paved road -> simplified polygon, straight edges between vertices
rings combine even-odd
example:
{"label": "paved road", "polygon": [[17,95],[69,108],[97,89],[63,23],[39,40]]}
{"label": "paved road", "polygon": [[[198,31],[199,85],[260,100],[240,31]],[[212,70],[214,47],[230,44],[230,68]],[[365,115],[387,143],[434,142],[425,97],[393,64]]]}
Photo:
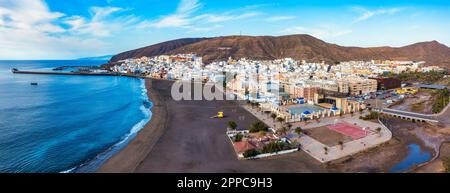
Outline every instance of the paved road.
{"label": "paved road", "polygon": [[446,108],[443,109],[443,112],[436,114],[425,114],[410,112],[385,108],[382,109],[383,112],[390,113],[403,116],[407,116],[416,118],[425,119],[436,121],[446,126],[450,126],[450,104],[448,104]]}
{"label": "paved road", "polygon": [[446,124],[444,125],[449,126],[450,126],[450,104],[448,104],[446,109],[443,109],[446,111],[435,117],[440,121],[440,123]]}
{"label": "paved road", "polygon": [[424,119],[433,120],[437,120],[435,116],[431,115],[417,113],[404,111],[391,109],[385,108],[381,110],[384,111],[382,112],[396,114],[398,115],[411,117],[415,118]]}

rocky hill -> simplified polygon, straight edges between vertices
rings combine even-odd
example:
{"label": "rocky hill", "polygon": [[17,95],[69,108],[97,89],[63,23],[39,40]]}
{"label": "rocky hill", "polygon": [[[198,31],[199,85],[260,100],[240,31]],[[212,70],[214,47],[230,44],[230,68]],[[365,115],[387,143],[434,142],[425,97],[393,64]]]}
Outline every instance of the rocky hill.
{"label": "rocky hill", "polygon": [[203,61],[207,63],[220,60],[225,60],[231,57],[236,59],[245,58],[265,60],[269,60],[290,57],[295,59],[316,62],[325,61],[331,63],[340,61],[357,60],[367,60],[378,59],[426,61],[428,65],[438,65],[444,67],[449,68],[450,64],[450,48],[436,41],[422,42],[402,47],[372,47],[368,48],[354,47],[346,47],[328,43],[309,35],[290,35],[286,36],[229,36],[210,38],[191,38],[174,40],[122,53],[112,57],[110,62],[113,63],[126,58],[135,58],[145,56],[152,56],[164,54],[193,53],[203,57]]}

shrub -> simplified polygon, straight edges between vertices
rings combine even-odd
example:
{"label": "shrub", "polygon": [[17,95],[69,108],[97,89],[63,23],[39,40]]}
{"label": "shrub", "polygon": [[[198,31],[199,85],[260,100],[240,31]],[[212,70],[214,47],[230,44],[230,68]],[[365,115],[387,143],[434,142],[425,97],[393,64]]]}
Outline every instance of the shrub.
{"label": "shrub", "polygon": [[239,133],[239,134],[236,135],[234,139],[234,142],[238,142],[242,141],[243,137],[243,135]]}
{"label": "shrub", "polygon": [[440,112],[446,107],[450,100],[449,101],[450,94],[449,96],[449,91],[446,89],[442,90],[435,91],[436,95],[436,99],[434,101],[432,108],[433,113],[438,113]]}
{"label": "shrub", "polygon": [[257,150],[253,149],[250,149],[246,151],[243,153],[244,158],[254,157],[260,154],[261,153]]}
{"label": "shrub", "polygon": [[250,125],[249,132],[254,133],[262,131],[268,131],[268,126],[264,123],[260,121],[258,121]]}
{"label": "shrub", "polygon": [[301,127],[297,127],[295,130],[295,132],[299,135],[301,135],[303,133],[303,129]]}
{"label": "shrub", "polygon": [[374,111],[371,111],[370,114],[367,115],[361,118],[364,120],[368,120],[377,119],[379,118],[379,113]]}
{"label": "shrub", "polygon": [[276,120],[274,119],[278,116],[274,113],[273,113],[270,115],[273,120]]}
{"label": "shrub", "polygon": [[263,147],[263,148],[262,152],[266,153],[270,153],[277,152],[283,150],[286,146],[287,145],[283,142],[271,142],[267,144]]}
{"label": "shrub", "polygon": [[228,127],[232,129],[233,130],[235,130],[237,127],[237,123],[233,121],[229,121],[228,123]]}

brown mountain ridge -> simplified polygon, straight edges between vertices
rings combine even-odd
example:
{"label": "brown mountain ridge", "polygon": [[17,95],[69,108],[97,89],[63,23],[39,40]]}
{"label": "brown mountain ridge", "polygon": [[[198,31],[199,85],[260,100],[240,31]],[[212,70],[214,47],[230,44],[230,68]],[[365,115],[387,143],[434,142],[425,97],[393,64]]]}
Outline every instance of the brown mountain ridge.
{"label": "brown mountain ridge", "polygon": [[299,60],[305,60],[311,62],[319,62],[324,61],[330,63],[353,60],[401,60],[426,61],[426,65],[437,65],[448,69],[450,65],[450,48],[436,41],[423,42],[401,47],[371,47],[367,48],[355,47],[346,47],[328,43],[309,35],[302,35],[272,36],[227,36],[211,38],[188,38],[173,40],[118,54],[111,58],[110,63],[129,58],[138,58],[144,56],[152,56],[168,54],[194,53],[203,58],[204,63],[208,63],[221,60],[226,60],[230,57],[235,59],[244,58],[263,60],[271,60],[289,57]]}

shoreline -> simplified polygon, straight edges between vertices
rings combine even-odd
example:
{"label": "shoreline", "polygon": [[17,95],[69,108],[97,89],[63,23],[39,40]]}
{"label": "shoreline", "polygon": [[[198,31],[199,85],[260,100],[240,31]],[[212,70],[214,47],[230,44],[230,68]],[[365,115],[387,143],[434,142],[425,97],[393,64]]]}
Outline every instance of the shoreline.
{"label": "shoreline", "polygon": [[161,135],[163,134],[167,124],[168,115],[166,106],[163,102],[163,98],[158,92],[153,89],[152,79],[144,79],[147,92],[147,96],[153,104],[152,110],[152,117],[150,121],[145,124],[145,125],[127,145],[108,159],[100,166],[96,172],[101,173],[133,173],[136,169],[151,151],[156,143],[157,143]]}

